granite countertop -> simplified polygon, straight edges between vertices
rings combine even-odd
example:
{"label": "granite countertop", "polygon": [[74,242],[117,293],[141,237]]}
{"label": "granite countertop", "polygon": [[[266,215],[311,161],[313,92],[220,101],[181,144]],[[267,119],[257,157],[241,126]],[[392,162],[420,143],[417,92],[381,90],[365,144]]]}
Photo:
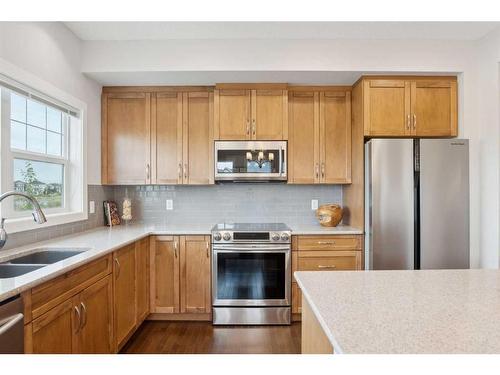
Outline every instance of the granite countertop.
{"label": "granite countertop", "polygon": [[295,272],[294,276],[312,310],[337,353],[500,353],[500,270],[420,270],[416,271],[375,271]]}
{"label": "granite countertop", "polygon": [[[52,264],[18,277],[5,279],[0,279],[0,302],[6,299],[71,270],[149,235],[210,235],[213,224],[184,224],[172,225],[150,224],[129,224],[111,228],[102,227],[68,236],[56,238],[46,241],[34,243],[26,246],[0,251],[0,263],[5,262],[12,258],[31,253],[36,249],[45,248],[71,248],[76,250],[81,249],[86,251],[82,253],[62,261]],[[318,225],[299,225],[291,226],[294,234],[358,234],[363,232],[351,227],[323,228]]]}

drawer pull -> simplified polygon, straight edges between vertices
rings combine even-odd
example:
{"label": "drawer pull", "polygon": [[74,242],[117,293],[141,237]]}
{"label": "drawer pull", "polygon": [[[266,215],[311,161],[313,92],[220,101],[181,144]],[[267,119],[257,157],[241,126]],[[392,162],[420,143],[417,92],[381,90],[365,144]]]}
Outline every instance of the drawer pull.
{"label": "drawer pull", "polygon": [[334,245],[336,244],[335,241],[318,241],[318,244],[321,245]]}
{"label": "drawer pull", "polygon": [[318,268],[321,269],[334,269],[337,267],[334,265],[318,265]]}

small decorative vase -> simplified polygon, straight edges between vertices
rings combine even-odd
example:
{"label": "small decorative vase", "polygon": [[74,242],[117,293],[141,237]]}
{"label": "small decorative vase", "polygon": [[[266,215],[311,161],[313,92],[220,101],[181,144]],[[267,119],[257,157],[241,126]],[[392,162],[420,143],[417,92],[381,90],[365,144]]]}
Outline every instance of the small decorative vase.
{"label": "small decorative vase", "polygon": [[131,220],[132,220],[132,211],[131,202],[130,198],[124,198],[122,206],[122,219],[127,222]]}
{"label": "small decorative vase", "polygon": [[340,205],[334,204],[329,204],[325,205],[321,205],[316,211],[316,215],[321,225],[327,227],[334,227],[338,225],[342,219],[343,211]]}

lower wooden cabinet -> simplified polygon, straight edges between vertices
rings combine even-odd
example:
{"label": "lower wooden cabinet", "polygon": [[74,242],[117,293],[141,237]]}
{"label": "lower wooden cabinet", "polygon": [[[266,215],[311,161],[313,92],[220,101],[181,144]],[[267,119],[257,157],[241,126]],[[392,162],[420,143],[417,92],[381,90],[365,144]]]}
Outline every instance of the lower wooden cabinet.
{"label": "lower wooden cabinet", "polygon": [[151,260],[150,272],[151,288],[151,312],[159,314],[169,314],[173,317],[189,314],[205,314],[207,318],[211,311],[210,252],[210,236],[156,236],[151,238],[151,248],[150,252]]}
{"label": "lower wooden cabinet", "polygon": [[[363,235],[303,235],[303,236],[292,236],[292,272],[299,271],[325,271],[360,270],[363,268],[362,259],[362,249]],[[296,319],[300,319],[300,315],[302,312],[302,294],[298,285],[296,282],[292,282],[292,314],[294,314]]]}
{"label": "lower wooden cabinet", "polygon": [[113,256],[114,293],[114,313],[115,337],[116,347],[119,348],[124,344],[136,327],[136,296],[135,275],[136,271],[135,244],[131,244],[115,252]]}
{"label": "lower wooden cabinet", "polygon": [[43,354],[97,353],[112,353],[114,348],[113,344],[112,319],[112,279],[109,275],[85,289],[77,295],[53,308],[33,321],[27,328],[31,330],[31,343],[28,352]]}
{"label": "lower wooden cabinet", "polygon": [[150,292],[149,285],[149,241],[149,237],[148,237],[136,242],[136,308],[137,320],[136,318],[137,326],[141,324],[149,314],[149,296]]}

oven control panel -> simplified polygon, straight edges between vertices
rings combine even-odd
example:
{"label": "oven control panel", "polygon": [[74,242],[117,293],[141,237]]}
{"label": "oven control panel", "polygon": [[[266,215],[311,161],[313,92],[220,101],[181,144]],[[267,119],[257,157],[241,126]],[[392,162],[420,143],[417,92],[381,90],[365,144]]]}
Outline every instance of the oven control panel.
{"label": "oven control panel", "polygon": [[212,233],[212,243],[229,243],[242,242],[249,243],[247,242],[266,243],[291,243],[291,231],[261,232],[249,232],[227,231],[216,231]]}

